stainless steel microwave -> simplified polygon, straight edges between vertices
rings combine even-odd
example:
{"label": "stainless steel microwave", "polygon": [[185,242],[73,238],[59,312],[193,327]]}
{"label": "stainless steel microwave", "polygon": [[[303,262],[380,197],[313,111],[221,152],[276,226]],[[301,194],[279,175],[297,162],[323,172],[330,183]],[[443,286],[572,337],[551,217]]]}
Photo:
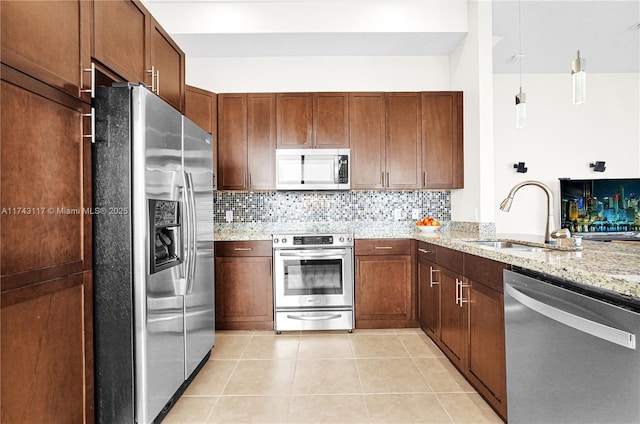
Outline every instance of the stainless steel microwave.
{"label": "stainless steel microwave", "polygon": [[350,190],[350,149],[276,149],[276,190]]}

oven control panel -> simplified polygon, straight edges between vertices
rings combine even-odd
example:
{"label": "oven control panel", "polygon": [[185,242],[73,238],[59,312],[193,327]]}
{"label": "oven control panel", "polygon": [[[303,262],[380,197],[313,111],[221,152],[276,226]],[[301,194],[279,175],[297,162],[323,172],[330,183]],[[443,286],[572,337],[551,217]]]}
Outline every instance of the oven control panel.
{"label": "oven control panel", "polygon": [[295,248],[318,247],[336,247],[353,246],[354,242],[353,234],[349,233],[341,233],[339,234],[274,234],[272,240],[273,248]]}

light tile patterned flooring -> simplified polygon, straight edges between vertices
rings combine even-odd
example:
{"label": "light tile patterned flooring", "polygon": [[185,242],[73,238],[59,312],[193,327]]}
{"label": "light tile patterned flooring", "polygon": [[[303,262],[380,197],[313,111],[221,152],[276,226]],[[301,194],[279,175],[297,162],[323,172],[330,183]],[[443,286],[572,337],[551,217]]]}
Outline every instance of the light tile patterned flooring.
{"label": "light tile patterned flooring", "polygon": [[289,332],[278,335],[272,332],[230,331],[216,333],[216,344],[210,359],[165,419],[163,424],[210,423],[438,423],[460,424],[503,423],[500,419],[420,329],[389,329],[385,330],[357,330],[350,334],[346,332]]}

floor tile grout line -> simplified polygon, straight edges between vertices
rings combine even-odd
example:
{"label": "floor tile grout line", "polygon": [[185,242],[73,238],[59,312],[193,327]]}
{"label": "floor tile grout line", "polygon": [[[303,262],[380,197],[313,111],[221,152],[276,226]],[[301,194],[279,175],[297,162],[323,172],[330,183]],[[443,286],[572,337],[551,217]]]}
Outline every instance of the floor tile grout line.
{"label": "floor tile grout line", "polygon": [[372,422],[371,415],[367,401],[365,396],[364,398],[364,385],[363,385],[359,367],[358,366],[358,362],[355,354],[355,350],[352,338],[352,334],[350,334],[349,341],[353,357],[354,364],[356,368],[356,372],[360,386],[360,389],[363,395],[363,399],[368,422],[370,423]]}

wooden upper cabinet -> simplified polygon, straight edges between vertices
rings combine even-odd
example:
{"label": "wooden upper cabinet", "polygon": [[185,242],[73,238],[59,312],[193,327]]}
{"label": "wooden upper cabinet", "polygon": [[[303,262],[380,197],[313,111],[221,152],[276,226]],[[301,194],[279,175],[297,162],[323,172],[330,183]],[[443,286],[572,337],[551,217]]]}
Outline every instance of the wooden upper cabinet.
{"label": "wooden upper cabinet", "polygon": [[349,101],[347,93],[279,93],[277,97],[277,148],[349,148],[349,139],[348,119],[349,113]]}
{"label": "wooden upper cabinet", "polygon": [[[185,116],[212,135],[213,147],[213,163],[216,168],[217,166],[217,94],[195,87],[189,86],[185,86]],[[213,189],[217,190],[218,178],[217,169],[214,169],[214,180]]]}
{"label": "wooden upper cabinet", "polygon": [[385,165],[385,102],[384,93],[349,93],[349,130],[351,162],[351,189],[383,189]]}
{"label": "wooden upper cabinet", "polygon": [[156,21],[152,17],[151,21],[150,44],[150,64],[149,68],[153,70],[155,74],[153,86],[157,95],[162,98],[178,110],[182,112],[184,110],[185,64],[185,54]]}
{"label": "wooden upper cabinet", "polygon": [[[0,2],[1,27],[0,38],[2,62],[20,71],[76,97],[81,97],[81,89],[89,87],[91,74],[81,69],[90,69],[91,63],[90,41],[91,37],[91,3],[87,1],[4,1]],[[89,101],[88,95],[83,99]]]}
{"label": "wooden upper cabinet", "polygon": [[349,148],[349,98],[347,93],[314,93],[313,98],[313,147],[320,148]]}
{"label": "wooden upper cabinet", "polygon": [[309,148],[313,147],[313,95],[310,93],[278,93],[276,97],[277,104],[276,108],[277,114],[277,148]]}
{"label": "wooden upper cabinet", "polygon": [[218,188],[224,190],[242,190],[247,188],[248,178],[247,151],[248,147],[247,122],[247,94],[218,94],[218,171],[219,179]]}
{"label": "wooden upper cabinet", "polygon": [[464,184],[463,139],[462,92],[432,92],[422,94],[422,188],[462,188]]}
{"label": "wooden upper cabinet", "polygon": [[217,97],[215,93],[195,87],[186,85],[185,88],[185,116],[212,135],[215,140],[217,135]]}
{"label": "wooden upper cabinet", "polygon": [[94,31],[93,57],[96,61],[125,80],[136,83],[143,82],[151,87],[151,74],[148,67],[149,57],[151,53],[149,46],[150,41],[148,36],[151,26],[151,15],[138,0],[94,0],[93,5]]}
{"label": "wooden upper cabinet", "polygon": [[123,80],[135,83],[143,82],[153,91],[179,111],[184,111],[185,82],[185,55],[140,2],[136,0],[94,0],[94,33],[93,56],[96,61],[109,72],[115,74]]}
{"label": "wooden upper cabinet", "polygon": [[276,109],[275,94],[264,93],[262,94],[248,94],[247,99],[247,108],[248,166],[248,184],[250,189],[259,190],[275,190],[275,160],[276,138]]}
{"label": "wooden upper cabinet", "polygon": [[420,93],[386,93],[386,142],[385,147],[386,167],[385,176],[386,182],[385,187],[391,189],[412,189],[421,187],[420,173],[421,169],[421,98]]}

